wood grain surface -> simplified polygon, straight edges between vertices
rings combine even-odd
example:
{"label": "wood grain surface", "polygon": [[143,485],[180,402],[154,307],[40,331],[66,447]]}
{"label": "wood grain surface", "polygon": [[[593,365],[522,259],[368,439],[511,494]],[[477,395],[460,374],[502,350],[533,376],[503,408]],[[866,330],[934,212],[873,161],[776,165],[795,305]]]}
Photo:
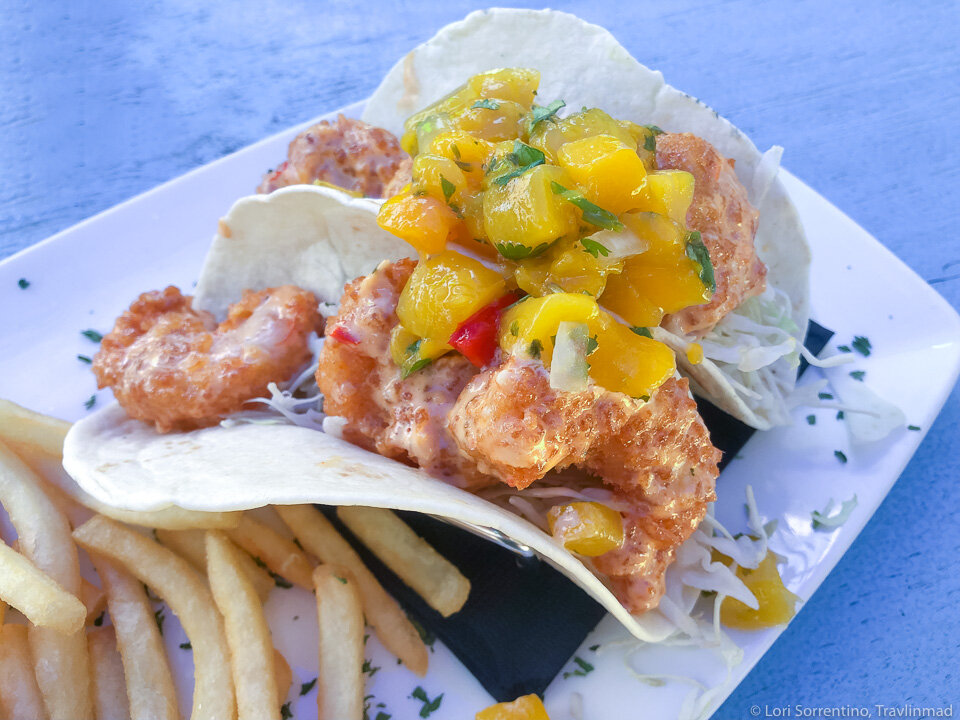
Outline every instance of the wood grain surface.
{"label": "wood grain surface", "polygon": [[[0,259],[106,208],[274,132],[367,96],[397,57],[444,25],[483,5],[462,1],[366,3],[267,0],[199,3],[188,0],[42,2],[2,0],[0,9]],[[555,2],[555,6],[610,28],[638,59],[663,72],[668,82],[702,99],[743,129],[760,147],[785,146],[784,164],[865,227],[939,290],[956,307],[960,307],[960,158],[956,150],[960,120],[960,3],[946,2],[727,1]],[[791,626],[716,715],[720,718],[748,718],[750,705],[960,704],[960,612],[960,521],[960,393],[955,389],[941,417],[871,523]]]}

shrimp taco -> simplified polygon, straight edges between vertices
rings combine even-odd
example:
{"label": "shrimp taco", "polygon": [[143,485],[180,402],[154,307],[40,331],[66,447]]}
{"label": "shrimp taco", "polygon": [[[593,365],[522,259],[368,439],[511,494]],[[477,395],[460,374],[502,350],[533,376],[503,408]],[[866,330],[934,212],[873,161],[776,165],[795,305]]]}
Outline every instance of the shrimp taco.
{"label": "shrimp taco", "polygon": [[[65,442],[64,465],[88,492],[107,502],[142,511],[169,504],[204,510],[241,509],[271,503],[361,504],[422,511],[497,533],[532,549],[584,588],[641,639],[660,640],[705,588],[757,605],[754,597],[723,564],[711,561],[709,537],[698,529],[714,499],[719,457],[690,392],[692,387],[757,428],[783,422],[806,311],[807,249],[796,214],[776,176],[778,150],[762,155],[733,126],[635,61],[606,31],[564,13],[496,10],[475,14],[443,30],[395,66],[367,105],[363,122],[344,119],[314,127],[291,144],[289,160],[266,177],[260,195],[240,200],[222,221],[192,301],[174,288],[143,295],[118,320],[93,363],[101,386],[111,386],[119,403],[76,424]],[[544,55],[558,37],[583,52]],[[358,192],[390,196],[382,202],[355,196]]]}

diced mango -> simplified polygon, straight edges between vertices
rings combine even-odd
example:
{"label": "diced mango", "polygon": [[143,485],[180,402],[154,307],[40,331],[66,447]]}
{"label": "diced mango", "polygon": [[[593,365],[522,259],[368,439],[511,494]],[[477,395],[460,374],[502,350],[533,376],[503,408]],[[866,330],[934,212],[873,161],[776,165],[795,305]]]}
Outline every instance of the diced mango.
{"label": "diced mango", "polygon": [[501,320],[500,346],[508,352],[537,357],[549,368],[553,352],[553,338],[561,321],[586,323],[592,336],[597,334],[603,326],[595,299],[585,294],[556,293],[541,297],[530,297],[514,305],[505,312]]}
{"label": "diced mango", "polygon": [[615,137],[628,146],[636,147],[635,125],[617,120],[598,108],[591,108],[574,113],[556,122],[544,121],[537,124],[530,136],[529,144],[542,150],[552,162],[556,160],[560,147],[565,143],[599,135],[609,135]]}
{"label": "diced mango", "polygon": [[642,161],[635,150],[615,136],[603,134],[568,142],[559,148],[557,155],[558,162],[567,172],[588,199],[613,213],[618,215],[636,206],[635,193],[642,184],[647,173]]}
{"label": "diced mango", "polygon": [[397,314],[403,326],[417,337],[433,339],[449,349],[448,339],[462,322],[489,303],[506,293],[506,285],[503,277],[476,260],[452,251],[446,251],[426,259],[421,259],[401,293],[397,308]]}
{"label": "diced mango", "polygon": [[520,68],[505,68],[480,73],[470,78],[466,85],[470,92],[478,98],[508,101],[514,102],[525,106],[529,109],[533,102],[540,82],[540,72],[534,69]]}
{"label": "diced mango", "polygon": [[401,325],[397,325],[392,332],[390,343],[391,358],[402,369],[404,377],[424,367],[450,350],[449,344],[436,340],[420,338]]}
{"label": "diced mango", "polygon": [[622,546],[624,539],[622,518],[619,512],[605,505],[595,502],[573,502],[568,504],[553,506],[548,512],[548,522],[551,534],[569,550],[582,555],[593,557],[601,555]]}
{"label": "diced mango", "polygon": [[637,236],[643,239],[648,243],[648,247],[644,255],[647,260],[668,263],[674,263],[681,257],[685,256],[685,244],[686,232],[680,223],[674,221],[665,215],[647,211],[631,211],[623,214],[620,218],[621,222]]}
{"label": "diced mango", "polygon": [[[736,574],[754,595],[760,607],[756,610],[729,596],[723,600],[721,607],[721,622],[729,627],[745,630],[753,630],[785,624],[793,618],[796,612],[796,604],[799,598],[785,587],[777,568],[777,555],[770,551],[756,569],[737,567]],[[717,554],[715,558],[729,565],[730,558]]]}
{"label": "diced mango", "polygon": [[702,346],[698,343],[692,343],[685,349],[685,354],[687,361],[694,365],[697,365],[702,363],[704,359],[704,352]]}
{"label": "diced mango", "polygon": [[467,189],[467,181],[464,173],[454,160],[439,155],[423,153],[415,158],[412,169],[413,183],[415,189],[425,193],[438,200],[447,204],[461,202],[460,193]]}
{"label": "diced mango", "polygon": [[598,335],[598,347],[588,358],[591,366],[590,375],[598,385],[612,391],[621,392],[634,398],[649,398],[656,389],[674,375],[676,368],[675,356],[667,346],[655,340],[638,335],[625,326],[601,311],[608,320],[604,331]]}
{"label": "diced mango", "polygon": [[459,222],[457,215],[445,202],[429,195],[419,195],[412,193],[402,193],[384,202],[378,213],[377,222],[380,227],[407,242],[424,255],[440,252],[444,249],[449,234]]}
{"label": "diced mango", "polygon": [[462,111],[456,120],[456,127],[461,130],[484,140],[494,142],[515,139],[522,134],[528,107],[515,102],[499,100],[489,102],[487,107],[479,106],[471,106]]}
{"label": "diced mango", "polygon": [[543,703],[537,695],[531,694],[516,699],[515,701],[495,704],[475,714],[475,720],[550,720]]}
{"label": "diced mango", "polygon": [[635,208],[642,211],[649,211],[665,215],[676,222],[685,225],[687,213],[693,198],[694,188],[694,179],[691,174],[680,170],[658,170],[647,175],[642,185],[636,192]]}
{"label": "diced mango", "polygon": [[434,138],[429,146],[422,151],[442,156],[454,161],[466,175],[469,181],[476,181],[478,185],[483,176],[483,166],[487,163],[493,152],[494,144],[476,137],[460,130],[442,132]]}
{"label": "diced mango", "polygon": [[484,192],[483,201],[484,227],[486,236],[504,257],[515,260],[538,255],[548,248],[550,244],[576,230],[577,218],[574,206],[564,200],[552,190],[551,182],[568,182],[563,171],[556,167],[541,164],[502,184],[491,181]]}
{"label": "diced mango", "polygon": [[567,293],[585,293],[598,297],[605,287],[607,276],[622,269],[623,261],[611,259],[600,253],[594,254],[588,253],[578,241],[571,239],[564,239],[554,245],[541,255],[531,259],[519,261],[514,272],[518,286],[531,295],[540,296],[555,292],[558,288]]}

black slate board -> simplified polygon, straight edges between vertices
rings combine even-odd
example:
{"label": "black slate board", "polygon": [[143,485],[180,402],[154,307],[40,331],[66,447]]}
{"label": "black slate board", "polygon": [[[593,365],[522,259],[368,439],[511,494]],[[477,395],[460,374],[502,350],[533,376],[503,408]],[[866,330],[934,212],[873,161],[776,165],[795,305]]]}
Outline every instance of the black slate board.
{"label": "black slate board", "polygon": [[[442,618],[368,551],[336,520],[334,507],[320,507],[359,553],[387,590],[403,605],[410,617],[420,625],[428,639],[434,636],[442,640],[497,701],[508,701],[525,694],[542,693],[605,614],[605,610],[578,587],[547,564],[535,558],[523,558],[495,544],[446,523],[418,513],[400,513],[405,522],[459,568],[472,584],[471,594],[463,610],[449,618]],[[723,453],[721,469],[729,463],[755,431],[704,400],[698,399],[698,406],[715,444]],[[811,321],[806,338],[806,347],[818,355],[834,333]],[[801,362],[800,373],[804,371],[807,363]]]}

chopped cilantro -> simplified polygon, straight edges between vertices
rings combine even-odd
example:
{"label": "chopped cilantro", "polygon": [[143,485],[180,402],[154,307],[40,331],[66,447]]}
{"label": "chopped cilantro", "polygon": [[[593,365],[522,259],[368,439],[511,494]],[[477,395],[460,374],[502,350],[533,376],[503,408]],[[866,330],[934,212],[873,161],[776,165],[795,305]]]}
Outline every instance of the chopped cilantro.
{"label": "chopped cilantro", "polygon": [[446,201],[448,202],[456,190],[456,188],[454,184],[441,175],[440,180],[441,188],[444,195]]}
{"label": "chopped cilantro", "polygon": [[163,634],[163,625],[165,618],[163,607],[155,611],[154,615],[156,624],[161,635]]}
{"label": "chopped cilantro", "polygon": [[392,716],[389,714],[381,711],[377,713],[375,720],[389,720]]}
{"label": "chopped cilantro", "polygon": [[26,289],[30,286],[31,282],[24,278],[20,278],[17,283],[20,289]]}
{"label": "chopped cilantro", "polygon": [[585,676],[594,670],[594,666],[576,655],[573,660],[579,667],[571,671],[566,672],[563,674],[564,680],[572,676]]}
{"label": "chopped cilantro", "polygon": [[852,346],[856,351],[865,356],[870,356],[872,347],[869,339],[863,336],[855,336],[853,341]]}
{"label": "chopped cilantro", "polygon": [[93,624],[94,626],[98,627],[102,626],[104,618],[104,611],[102,611],[97,617],[94,621]]}
{"label": "chopped cilantro", "polygon": [[315,678],[306,683],[302,683],[299,693],[300,696],[303,696],[310,692],[316,684],[319,678]]}
{"label": "chopped cilantro", "polygon": [[292,583],[281,576],[271,571],[268,571],[270,575],[273,579],[277,587],[284,589],[288,589],[293,587]]}
{"label": "chopped cilantro", "polygon": [[602,244],[588,237],[584,237],[580,241],[585,252],[597,259],[601,254],[606,258],[609,254],[609,249]]}
{"label": "chopped cilantro", "polygon": [[422,358],[405,368],[402,373],[402,378],[404,379],[428,366],[432,363],[432,358]]}
{"label": "chopped cilantro", "polygon": [[557,112],[565,106],[565,101],[557,99],[546,106],[533,105],[531,112],[531,117],[527,127],[528,134],[533,132],[534,128],[541,122],[549,119],[553,119]]}
{"label": "chopped cilantro", "polygon": [[283,704],[280,709],[281,713],[281,720],[287,720],[293,717],[293,713],[290,708],[290,702],[288,702]]}
{"label": "chopped cilantro", "polygon": [[536,359],[540,359],[543,348],[542,342],[538,339],[534,339],[531,343],[529,347],[529,353],[532,357]]}
{"label": "chopped cilantro", "polygon": [[457,145],[453,144],[452,146],[451,144],[451,150],[456,160],[460,160],[461,158],[461,154]]}
{"label": "chopped cilantro", "polygon": [[818,398],[822,400],[831,400],[835,398],[832,394],[824,392],[820,392],[822,393],[818,393]]}
{"label": "chopped cilantro", "polygon": [[427,718],[435,711],[439,708],[443,697],[442,693],[432,700],[430,700],[424,689],[418,685],[410,696],[422,702],[423,704],[419,712],[420,718]]}
{"label": "chopped cilantro", "polygon": [[686,255],[700,266],[699,276],[704,285],[708,287],[712,293],[716,291],[716,285],[713,265],[708,250],[702,240],[700,232],[696,231],[692,231],[687,235],[686,251]]}
{"label": "chopped cilantro", "polygon": [[101,342],[103,338],[102,334],[95,330],[91,329],[88,329],[81,332],[82,335],[93,342]]}
{"label": "chopped cilantro", "polygon": [[575,190],[570,190],[555,181],[551,181],[551,188],[553,192],[580,209],[584,221],[607,230],[622,231],[624,227],[614,214],[600,207],[586,199],[581,193]]}
{"label": "chopped cilantro", "polygon": [[858,381],[862,382],[865,375],[865,371],[859,370],[861,371],[853,371],[849,373],[850,377]]}
{"label": "chopped cilantro", "polygon": [[654,124],[650,124],[643,126],[648,130],[655,136],[656,136],[665,132],[658,126]]}
{"label": "chopped cilantro", "polygon": [[408,618],[417,631],[425,645],[432,648],[436,640],[436,636],[433,632],[426,628],[418,621],[413,618]]}
{"label": "chopped cilantro", "polygon": [[656,151],[656,134],[650,134],[645,136],[643,145],[645,150],[652,152]]}
{"label": "chopped cilantro", "polygon": [[344,585],[348,583],[347,579],[338,575],[334,575],[335,579],[339,581],[340,583]]}
{"label": "chopped cilantro", "polygon": [[187,642],[181,643],[179,644],[179,648],[185,650],[190,650],[192,649],[192,645],[188,640]]}
{"label": "chopped cilantro", "polygon": [[365,659],[362,668],[362,673],[367,674],[372,678],[381,668],[378,666],[372,666],[370,659]]}
{"label": "chopped cilantro", "polygon": [[85,408],[89,410],[93,408],[96,402],[96,395],[91,395],[84,403]]}
{"label": "chopped cilantro", "polygon": [[521,243],[498,243],[495,246],[502,256],[511,260],[520,260],[534,257],[542,253],[549,247],[550,243],[544,242],[537,246],[532,248]]}
{"label": "chopped cilantro", "polygon": [[908,424],[907,429],[911,431],[919,431],[922,429],[918,426],[914,425],[909,425]]}
{"label": "chopped cilantro", "polygon": [[514,320],[509,327],[509,331],[512,336],[517,337],[519,330],[519,322],[516,320]]}
{"label": "chopped cilantro", "polygon": [[842,463],[840,464],[846,464],[848,460],[847,456],[843,452],[839,450],[835,450],[834,453],[835,457]]}
{"label": "chopped cilantro", "polygon": [[850,346],[846,345],[840,345],[839,347],[838,345],[838,350],[845,353],[849,353],[853,351],[852,350]]}
{"label": "chopped cilantro", "polygon": [[500,107],[499,103],[489,99],[482,99],[476,101],[470,108],[478,108],[494,110],[498,110]]}
{"label": "chopped cilantro", "polygon": [[87,364],[91,364],[93,360],[89,357],[84,355],[77,354],[76,358],[80,361]]}
{"label": "chopped cilantro", "polygon": [[264,569],[267,567],[264,561],[258,556],[253,555],[252,558],[256,565],[261,568]]}
{"label": "chopped cilantro", "polygon": [[807,420],[808,425],[815,425],[816,423],[816,416],[811,414],[806,417],[806,422]]}
{"label": "chopped cilantro", "polygon": [[844,412],[845,411],[842,410],[838,411],[836,416],[836,420],[843,420],[845,416]]}
{"label": "chopped cilantro", "polygon": [[589,647],[589,650],[593,652],[596,652],[600,646],[599,644],[596,644]]}
{"label": "chopped cilantro", "polygon": [[647,327],[635,326],[630,328],[632,332],[640,336],[645,337],[652,339],[652,335],[650,331]]}
{"label": "chopped cilantro", "polygon": [[586,355],[589,356],[598,349],[599,343],[596,335],[594,336],[588,337],[587,341],[586,350]]}
{"label": "chopped cilantro", "polygon": [[[524,174],[529,170],[540,165],[544,164],[545,160],[543,154],[539,151],[524,145],[524,147],[528,148],[539,154],[539,157],[527,163],[516,163],[520,166],[514,170],[498,177],[494,179],[493,184],[503,188],[509,181]],[[516,141],[518,144],[523,145],[523,143]],[[508,157],[515,154],[511,152]]]}

